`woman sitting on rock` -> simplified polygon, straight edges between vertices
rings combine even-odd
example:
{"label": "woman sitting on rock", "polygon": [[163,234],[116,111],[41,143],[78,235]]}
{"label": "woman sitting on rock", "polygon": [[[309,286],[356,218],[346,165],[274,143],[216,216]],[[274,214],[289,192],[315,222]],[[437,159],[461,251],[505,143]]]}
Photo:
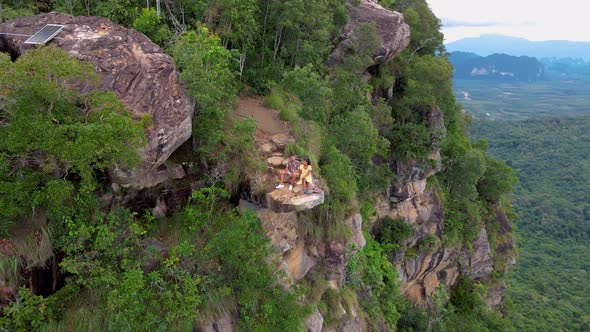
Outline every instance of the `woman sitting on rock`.
{"label": "woman sitting on rock", "polygon": [[302,163],[299,167],[300,179],[300,183],[304,184],[303,185],[303,190],[304,194],[309,194],[311,193],[311,189],[310,189],[313,182],[312,175],[312,167],[308,158],[305,158]]}

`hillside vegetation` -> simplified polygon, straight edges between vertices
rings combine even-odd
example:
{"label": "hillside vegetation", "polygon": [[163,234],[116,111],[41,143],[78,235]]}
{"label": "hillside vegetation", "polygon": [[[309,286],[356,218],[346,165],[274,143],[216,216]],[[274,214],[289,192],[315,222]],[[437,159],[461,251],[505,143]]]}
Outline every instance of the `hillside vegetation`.
{"label": "hillside vegetation", "polygon": [[[403,163],[433,168],[433,145],[441,151],[441,172],[427,184],[444,206],[444,224],[439,235],[421,238],[417,250],[424,252],[443,246],[468,253],[481,231],[498,229],[494,214],[511,212],[508,196],[516,180],[509,166],[488,155],[485,143],[472,143],[467,134],[467,120],[452,93],[452,69],[443,45],[440,23],[423,0],[379,1],[384,7],[402,12],[412,32],[408,48],[388,63],[375,62],[374,55],[380,46],[375,23],[360,23],[351,34],[351,44],[341,62],[328,67],[328,58],[348,20],[348,12],[361,1],[329,0],[243,0],[163,1],[161,16],[142,1],[56,1],[9,1],[2,7],[1,20],[56,10],[75,15],[97,15],[142,32],[172,56],[188,94],[197,101],[190,142],[179,158],[191,175],[189,190],[175,209],[159,217],[129,197],[147,197],[157,189],[135,190],[112,185],[109,170],[137,166],[139,148],[145,143],[145,129],[151,125],[149,117],[134,119],[114,93],[96,89],[97,74],[91,66],[52,46],[30,50],[16,59],[0,53],[0,226],[4,245],[0,265],[3,286],[19,289],[3,302],[0,326],[9,330],[83,331],[190,331],[225,317],[235,320],[236,331],[302,331],[305,318],[316,312],[322,313],[324,328],[338,328],[351,321],[364,330],[401,331],[488,331],[512,329],[511,322],[499,313],[506,308],[487,308],[485,281],[460,276],[450,290],[442,286],[423,303],[410,303],[401,294],[397,271],[391,263],[405,242],[415,231],[404,220],[377,217],[375,206],[399,175],[397,165]],[[297,230],[309,243],[330,245],[319,269],[300,281],[289,280],[280,268],[280,258],[256,214],[236,208],[237,198],[261,176],[260,157],[254,143],[255,123],[234,118],[233,106],[238,94],[262,96],[292,127],[296,142],[288,144],[284,152],[309,157],[327,194],[324,204],[297,215],[303,222]],[[352,232],[344,222],[355,213],[384,227],[377,237],[366,227],[367,246],[347,248],[341,262],[346,278],[337,286],[328,283],[322,269],[340,258],[329,250],[348,242]],[[30,286],[38,270],[48,270],[48,260],[55,274],[51,291],[41,292]],[[442,115],[446,136],[429,124],[429,115],[435,110]],[[489,279],[500,284],[506,265],[501,264]],[[407,251],[410,259],[421,252]],[[87,89],[75,90],[82,82]]]}

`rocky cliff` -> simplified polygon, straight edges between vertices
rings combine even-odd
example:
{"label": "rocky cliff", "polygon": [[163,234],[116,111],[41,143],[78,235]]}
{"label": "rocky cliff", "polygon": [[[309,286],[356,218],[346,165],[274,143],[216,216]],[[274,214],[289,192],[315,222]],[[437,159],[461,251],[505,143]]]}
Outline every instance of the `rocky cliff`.
{"label": "rocky cliff", "polygon": [[[364,221],[359,213],[352,214],[343,221],[351,236],[345,240],[319,240],[311,238],[305,231],[310,227],[318,227],[309,216],[324,200],[323,193],[314,198],[301,196],[299,187],[292,193],[285,190],[275,190],[266,184],[267,193],[263,199],[252,193],[245,194],[242,207],[256,210],[273,245],[280,254],[280,267],[292,283],[304,280],[323,280],[329,288],[337,290],[342,289],[346,276],[347,250],[358,250],[364,248],[366,242],[363,233],[363,222],[369,222],[365,229],[376,229],[383,218],[401,219],[415,229],[415,235],[406,239],[403,250],[397,252],[391,261],[397,270],[402,294],[414,303],[425,304],[442,285],[448,291],[456,285],[460,276],[487,284],[489,291],[486,301],[491,306],[501,304],[503,283],[492,279],[494,271],[504,271],[513,261],[513,246],[509,225],[504,215],[499,211],[496,217],[503,226],[499,233],[495,229],[492,237],[486,228],[482,228],[478,236],[469,246],[463,247],[452,246],[445,243],[444,229],[445,217],[440,190],[434,186],[428,186],[428,180],[442,170],[440,147],[446,133],[442,111],[434,106],[430,111],[426,112],[425,121],[432,134],[431,151],[426,161],[391,161],[391,166],[396,176],[389,190],[379,198],[376,207],[378,214],[374,220]],[[328,62],[331,66],[338,64],[351,44],[352,31],[361,22],[375,22],[378,36],[382,46],[374,55],[374,64],[384,64],[401,52],[409,44],[409,29],[401,14],[385,10],[373,1],[365,0],[357,7],[350,7],[350,20]],[[270,183],[277,183],[276,169],[281,169],[286,163],[285,146],[296,141],[285,123],[283,134],[257,133],[257,148],[266,160],[269,171],[264,180]],[[308,331],[361,331],[366,324],[355,308],[341,306],[341,321],[326,328],[325,319],[318,310],[306,319],[305,326]],[[498,233],[504,237],[501,245],[490,240],[498,238]]]}
{"label": "rocky cliff", "polygon": [[331,65],[341,64],[347,50],[349,50],[353,43],[353,33],[358,24],[370,22],[375,24],[376,32],[381,45],[374,53],[373,58],[375,64],[386,63],[391,60],[408,46],[410,42],[410,28],[404,21],[403,16],[397,12],[387,10],[378,4],[376,0],[362,0],[358,6],[349,4],[349,19],[348,23],[343,30],[338,43],[332,52],[327,63]]}
{"label": "rocky cliff", "polygon": [[12,35],[0,35],[0,50],[10,53],[13,59],[37,46],[25,44],[26,36],[32,35],[47,24],[56,24],[65,25],[64,29],[51,41],[47,45],[63,49],[79,59],[92,63],[100,76],[99,89],[114,91],[127,106],[135,119],[150,124],[146,129],[147,143],[141,150],[142,164],[132,170],[112,169],[113,180],[122,185],[140,188],[151,187],[168,179],[183,177],[185,172],[179,167],[163,167],[164,163],[179,146],[191,137],[191,124],[195,103],[187,95],[179,80],[178,72],[171,57],[144,35],[134,30],[125,28],[101,17],[72,16],[65,14],[52,12],[47,14],[21,18],[0,24],[0,31],[9,31]]}
{"label": "rocky cliff", "polygon": [[[435,186],[428,186],[428,179],[441,170],[440,145],[445,134],[443,116],[438,108],[433,108],[427,116],[428,125],[437,133],[432,141],[431,151],[427,162],[419,163],[415,160],[407,162],[393,162],[397,175],[389,191],[377,206],[379,220],[386,217],[402,219],[415,230],[415,235],[405,240],[404,249],[397,252],[392,262],[398,271],[402,292],[415,303],[423,303],[429,299],[442,284],[448,291],[456,284],[459,276],[463,276],[473,281],[485,283],[490,291],[485,299],[489,306],[501,305],[504,286],[502,282],[493,279],[494,271],[503,274],[515,261],[514,242],[512,236],[512,230],[507,218],[501,210],[496,210],[495,221],[499,227],[490,230],[482,227],[477,237],[470,243],[463,246],[446,244],[444,233],[445,217],[440,190]],[[379,221],[374,221],[373,228],[378,227]]]}

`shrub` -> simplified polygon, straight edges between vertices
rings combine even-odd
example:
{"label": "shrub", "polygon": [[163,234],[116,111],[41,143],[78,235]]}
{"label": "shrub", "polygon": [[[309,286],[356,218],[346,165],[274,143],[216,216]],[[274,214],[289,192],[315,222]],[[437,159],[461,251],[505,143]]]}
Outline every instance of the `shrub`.
{"label": "shrub", "polygon": [[405,249],[405,241],[406,239],[415,235],[415,229],[409,224],[402,219],[398,218],[393,219],[387,215],[380,223],[377,230],[375,238],[381,245],[385,251],[391,254],[401,250]]}
{"label": "shrub", "polygon": [[332,91],[326,79],[322,79],[313,69],[310,65],[302,68],[298,67],[291,71],[286,73],[281,84],[289,91],[301,99],[303,106],[299,111],[299,115],[306,120],[313,120],[321,124],[326,125],[330,115],[330,104],[332,97]]}
{"label": "shrub", "polygon": [[337,147],[332,146],[324,153],[322,163],[322,176],[328,181],[330,188],[330,196],[336,200],[346,204],[350,203],[355,199],[356,191],[356,183],[350,159],[336,148]]}
{"label": "shrub", "polygon": [[172,47],[172,54],[181,72],[180,77],[187,87],[190,95],[197,100],[197,111],[193,121],[193,133],[194,147],[200,158],[204,160],[210,159],[213,151],[217,151],[225,136],[225,123],[229,108],[236,94],[236,90],[234,82],[234,76],[231,70],[231,52],[222,46],[220,38],[204,27],[200,26],[194,30],[186,31]]}
{"label": "shrub", "polygon": [[7,328],[21,331],[36,330],[54,316],[55,304],[52,298],[45,298],[41,296],[34,295],[28,288],[23,287],[19,289],[16,301],[9,306],[4,308],[3,312],[4,316],[0,318],[0,325]]}
{"label": "shrub", "polygon": [[403,160],[418,159],[426,157],[431,149],[431,137],[429,129],[424,124],[412,123],[411,122],[402,124],[400,123],[394,124],[392,131],[387,135],[390,142],[391,151],[394,158]]}
{"label": "shrub", "polygon": [[155,8],[142,8],[141,13],[133,22],[133,28],[143,33],[151,39],[155,43],[161,46],[166,46],[166,45],[172,36],[172,31],[168,27],[157,14]]}

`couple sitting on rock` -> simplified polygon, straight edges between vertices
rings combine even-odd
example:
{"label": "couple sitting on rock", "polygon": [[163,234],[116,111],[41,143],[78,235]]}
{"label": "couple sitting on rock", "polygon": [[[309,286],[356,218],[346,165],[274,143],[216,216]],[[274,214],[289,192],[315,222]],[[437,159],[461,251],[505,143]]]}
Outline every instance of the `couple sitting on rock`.
{"label": "couple sitting on rock", "polygon": [[285,177],[290,178],[290,182],[289,191],[292,191],[296,181],[298,184],[303,183],[303,191],[306,195],[311,193],[311,186],[313,182],[312,175],[312,168],[310,162],[308,158],[304,158],[301,163],[297,159],[295,155],[291,155],[289,160],[284,171],[281,172],[281,176],[279,185],[275,188],[279,189],[284,187],[283,182],[285,182]]}

